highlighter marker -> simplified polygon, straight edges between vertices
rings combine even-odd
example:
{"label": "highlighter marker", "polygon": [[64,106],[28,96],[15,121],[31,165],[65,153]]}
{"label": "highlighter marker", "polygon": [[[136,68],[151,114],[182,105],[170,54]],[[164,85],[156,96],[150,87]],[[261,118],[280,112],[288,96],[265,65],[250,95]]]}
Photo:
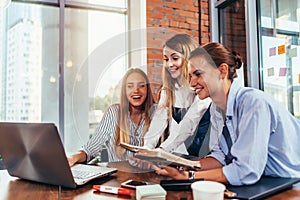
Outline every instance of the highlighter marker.
{"label": "highlighter marker", "polygon": [[109,193],[114,194],[121,195],[125,195],[130,196],[130,190],[125,188],[114,187],[110,186],[97,185],[93,185],[93,189],[97,191]]}

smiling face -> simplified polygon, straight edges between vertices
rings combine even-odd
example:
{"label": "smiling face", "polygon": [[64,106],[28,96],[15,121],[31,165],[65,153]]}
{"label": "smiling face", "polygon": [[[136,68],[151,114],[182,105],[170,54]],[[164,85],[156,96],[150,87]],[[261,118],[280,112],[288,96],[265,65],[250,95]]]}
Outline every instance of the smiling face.
{"label": "smiling face", "polygon": [[210,95],[208,87],[204,79],[204,76],[205,72],[202,66],[206,65],[207,64],[205,60],[206,59],[202,59],[199,57],[194,57],[196,58],[192,58],[188,64],[188,69],[190,80],[190,86],[194,89],[196,94],[198,95],[199,99],[204,99],[208,97],[210,97]]}
{"label": "smiling face", "polygon": [[180,53],[171,49],[166,46],[166,47],[163,48],[163,54],[165,65],[164,65],[167,70],[170,74],[173,79],[177,79],[181,75],[182,71],[182,67],[184,60],[183,55]]}
{"label": "smiling face", "polygon": [[147,86],[145,78],[140,74],[138,73],[133,73],[129,75],[126,81],[126,96],[131,106],[136,107],[138,107],[142,106],[145,101],[147,97]]}
{"label": "smiling face", "polygon": [[224,110],[226,109],[227,99],[227,95],[229,91],[230,85],[231,83],[227,77],[227,71],[226,64],[222,64],[218,67],[214,66],[206,60],[208,59],[203,56],[195,56],[190,59],[188,65],[188,70],[190,78],[190,85],[195,91],[197,95],[200,99],[204,99],[210,97],[215,104]]}

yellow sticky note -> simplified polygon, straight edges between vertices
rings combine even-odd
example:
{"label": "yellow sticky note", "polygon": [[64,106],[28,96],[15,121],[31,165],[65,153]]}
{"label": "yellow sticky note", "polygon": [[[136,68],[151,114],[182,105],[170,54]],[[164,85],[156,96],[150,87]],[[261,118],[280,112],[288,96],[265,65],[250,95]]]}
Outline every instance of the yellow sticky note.
{"label": "yellow sticky note", "polygon": [[285,45],[280,45],[282,46],[278,46],[278,55],[286,53],[285,52]]}

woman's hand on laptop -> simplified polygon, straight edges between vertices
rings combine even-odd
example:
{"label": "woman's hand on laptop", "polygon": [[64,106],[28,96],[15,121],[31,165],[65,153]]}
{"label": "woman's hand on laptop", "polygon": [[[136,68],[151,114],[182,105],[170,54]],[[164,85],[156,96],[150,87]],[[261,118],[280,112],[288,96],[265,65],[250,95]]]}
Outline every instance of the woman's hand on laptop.
{"label": "woman's hand on laptop", "polygon": [[77,163],[82,163],[86,161],[87,156],[85,152],[81,150],[80,151],[76,153],[69,157],[67,157],[68,162],[70,167]]}
{"label": "woman's hand on laptop", "polygon": [[76,162],[76,161],[72,155],[71,157],[67,157],[68,162],[70,167],[74,165]]}

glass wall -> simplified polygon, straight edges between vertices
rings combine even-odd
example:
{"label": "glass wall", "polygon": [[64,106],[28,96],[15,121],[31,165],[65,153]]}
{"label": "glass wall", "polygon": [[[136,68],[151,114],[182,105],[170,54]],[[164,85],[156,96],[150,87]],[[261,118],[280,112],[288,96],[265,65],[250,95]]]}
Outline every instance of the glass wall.
{"label": "glass wall", "polygon": [[[126,45],[128,28],[127,27],[127,1],[122,0],[106,1],[66,1],[63,11],[59,9],[60,2],[46,0],[37,2],[38,4],[24,2],[12,2],[10,6],[0,12],[0,80],[1,84],[0,93],[0,121],[45,122],[51,122],[56,124],[64,141],[67,152],[71,153],[78,150],[87,140],[93,132],[96,124],[100,119],[107,106],[119,99],[115,91],[120,80],[128,66],[127,65]],[[110,49],[118,49],[113,51]]]}
{"label": "glass wall", "polygon": [[1,121],[29,121],[34,122],[49,121],[57,123],[59,119],[58,116],[58,84],[56,80],[58,76],[58,24],[59,20],[58,15],[58,9],[54,7],[48,7],[41,5],[18,3],[12,3],[2,16],[1,35],[2,63],[1,64]]}
{"label": "glass wall", "polygon": [[67,8],[65,15],[65,46],[64,50],[65,54],[64,89],[65,117],[65,143],[67,147],[74,147],[69,151],[76,151],[83,145],[94,132],[95,127],[110,104],[118,102],[119,97],[116,88],[124,73],[127,67],[127,58],[125,54],[126,50],[126,15],[115,13],[84,10],[80,10],[72,8]]}
{"label": "glass wall", "polygon": [[293,114],[300,119],[300,66],[299,36],[300,18],[300,0],[290,0],[288,3],[283,0],[260,0],[258,2],[260,19],[259,36],[261,53],[261,72],[260,76],[262,85],[261,86],[264,91],[270,94],[278,101],[286,107]]}
{"label": "glass wall", "polygon": [[223,1],[216,4],[218,9],[219,23],[219,39],[221,43],[233,50],[239,52],[243,59],[244,65],[241,69],[237,71],[238,75],[238,79],[236,79],[242,83],[240,84],[245,84],[247,87],[247,61],[246,42],[246,38],[245,15],[245,4],[244,0],[237,1],[231,1],[227,3]]}

